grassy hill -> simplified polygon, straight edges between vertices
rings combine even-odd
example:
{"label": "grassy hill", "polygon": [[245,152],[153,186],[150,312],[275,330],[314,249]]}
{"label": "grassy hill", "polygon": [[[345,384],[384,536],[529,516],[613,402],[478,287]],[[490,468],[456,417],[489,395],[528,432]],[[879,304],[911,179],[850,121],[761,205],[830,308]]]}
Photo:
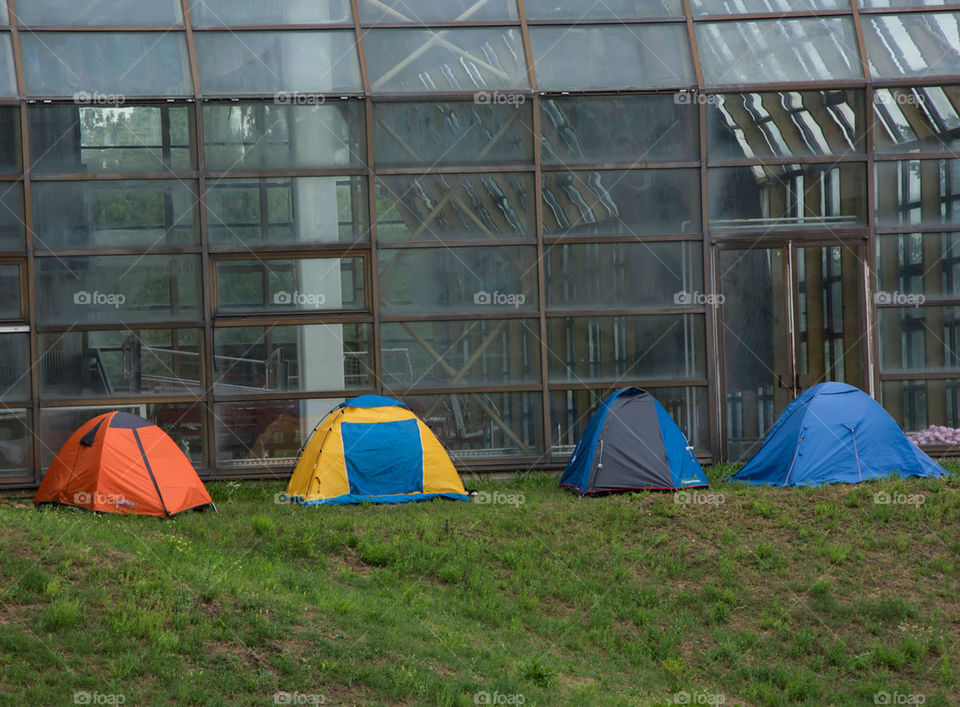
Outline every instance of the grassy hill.
{"label": "grassy hill", "polygon": [[[555,478],[531,474],[516,483],[476,483],[488,503],[435,502],[388,507],[305,508],[273,502],[281,484],[217,482],[209,486],[220,514],[186,514],[173,520],[94,515],[65,509],[36,513],[25,497],[0,500],[0,704],[361,704],[723,704],[775,705],[801,703],[858,705],[923,697],[926,705],[957,704],[960,693],[960,479],[888,481],[813,489],[768,489],[718,483],[701,495],[636,494],[584,500],[557,489]],[[730,470],[720,467],[708,471],[715,483]]]}

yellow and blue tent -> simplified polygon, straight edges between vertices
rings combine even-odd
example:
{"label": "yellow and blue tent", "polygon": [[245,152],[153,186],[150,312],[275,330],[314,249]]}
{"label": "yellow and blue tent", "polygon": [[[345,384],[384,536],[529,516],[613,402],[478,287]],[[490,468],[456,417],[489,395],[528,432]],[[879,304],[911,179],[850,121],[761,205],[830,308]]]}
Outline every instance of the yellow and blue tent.
{"label": "yellow and blue tent", "polygon": [[469,501],[469,497],[445,449],[429,428],[401,402],[377,395],[364,395],[342,403],[321,421],[302,450],[286,491],[287,498],[305,505],[334,505],[369,502],[378,503],[401,503],[440,497]]}

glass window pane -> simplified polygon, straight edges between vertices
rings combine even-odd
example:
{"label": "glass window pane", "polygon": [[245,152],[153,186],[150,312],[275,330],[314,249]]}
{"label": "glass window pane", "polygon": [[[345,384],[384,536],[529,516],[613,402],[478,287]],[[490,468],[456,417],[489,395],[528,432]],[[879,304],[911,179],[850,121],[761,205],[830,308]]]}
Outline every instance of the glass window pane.
{"label": "glass window pane", "polygon": [[825,10],[832,11],[850,11],[850,3],[846,0],[691,0],[691,7],[694,15],[722,15],[776,13]]}
{"label": "glass window pane", "polygon": [[8,263],[0,265],[0,303],[0,319],[21,319],[23,315],[21,304],[20,265]]}
{"label": "glass window pane", "polygon": [[71,96],[93,100],[99,99],[123,102],[126,96],[161,95],[184,95],[193,93],[185,38],[183,32],[85,32],[75,33],[53,32],[21,32],[20,37],[24,68],[24,77],[27,94],[35,96]]}
{"label": "glass window pane", "polygon": [[922,295],[927,299],[960,297],[960,233],[940,233],[883,235],[878,237],[878,258],[877,265],[878,291],[876,295],[878,303],[907,303],[904,298],[913,295]]}
{"label": "glass window pane", "polygon": [[866,168],[860,163],[838,164],[798,164],[721,168],[710,169],[708,173],[711,227],[718,230],[751,229],[764,229],[778,227],[829,227],[862,225],[866,223]]}
{"label": "glass window pane", "polygon": [[299,178],[277,177],[267,178],[224,179],[208,182],[206,197],[208,239],[211,245],[242,247],[250,245],[312,243],[358,242],[368,239],[366,179],[361,177],[307,177]]}
{"label": "glass window pane", "polygon": [[36,248],[59,249],[195,246],[199,244],[199,230],[197,186],[194,182],[163,180],[138,181],[36,181],[32,185],[34,244]]}
{"label": "glass window pane", "polygon": [[24,199],[22,183],[0,182],[0,250],[20,250],[25,249]]}
{"label": "glass window pane", "polygon": [[878,152],[893,153],[926,152],[956,152],[960,144],[960,86],[933,86],[932,87],[875,89],[873,111],[875,148]]}
{"label": "glass window pane", "polygon": [[[0,333],[0,400],[6,402],[20,400],[30,400],[30,383],[32,368],[30,360],[29,343],[29,333]],[[0,454],[4,445],[0,444]],[[0,431],[4,427],[0,422]],[[0,432],[0,440],[4,439]],[[0,420],[4,420],[1,413]],[[6,295],[6,287],[3,294]]]}
{"label": "glass window pane", "polygon": [[850,17],[803,18],[697,23],[696,30],[705,83],[713,85],[849,79],[863,77],[854,27]]}
{"label": "glass window pane", "polygon": [[704,315],[700,314],[678,315],[663,315],[611,317],[569,317],[548,319],[548,349],[550,382],[573,383],[608,381],[701,378],[706,376]]}
{"label": "glass window pane", "polygon": [[152,0],[146,3],[139,0],[29,0],[17,3],[16,11],[18,23],[23,26],[37,27],[42,26],[169,26],[182,24],[182,14],[179,0]]}
{"label": "glass window pane", "polygon": [[699,127],[696,106],[678,102],[673,95],[637,95],[630,96],[542,98],[540,102],[540,116],[542,159],[544,163],[565,165],[625,162],[633,164],[647,162],[699,160]]}
{"label": "glass window pane", "polygon": [[40,456],[41,468],[47,469],[57,452],[78,427],[96,416],[117,410],[134,414],[149,420],[165,431],[188,457],[198,471],[202,471],[205,459],[204,426],[205,409],[203,403],[191,400],[187,402],[157,404],[153,403],[112,405],[107,407],[59,407],[42,409],[40,413]]}
{"label": "glass window pane", "polygon": [[432,395],[404,395],[404,403],[430,427],[458,466],[467,466],[472,459],[496,459],[508,457],[539,457],[544,451],[543,437],[542,398],[540,392],[493,392],[478,394],[451,393]]}
{"label": "glass window pane", "polygon": [[[195,38],[200,86],[204,94],[271,94],[279,92],[310,93],[358,92],[362,90],[355,32],[351,30],[331,31],[292,31],[274,32],[246,31],[239,34],[232,32],[197,32]],[[310,96],[297,97],[278,95],[276,100],[316,100]]]}
{"label": "glass window pane", "polygon": [[671,169],[666,170],[595,171],[583,172],[545,172],[543,178],[543,220],[545,235],[642,235],[696,233],[701,231],[699,170],[693,169]]}
{"label": "glass window pane", "polygon": [[434,165],[457,163],[466,164],[533,163],[532,108],[523,95],[498,96],[493,104],[494,96],[490,95],[490,102],[374,103],[374,148],[378,166]]}
{"label": "glass window pane", "polygon": [[7,5],[7,0],[0,0],[0,24],[7,25],[9,24],[9,15]]}
{"label": "glass window pane", "polygon": [[[223,327],[214,329],[214,392],[233,395],[256,392],[281,391],[326,391],[373,388],[375,384],[371,346],[373,325],[362,323],[295,325],[263,327]],[[321,360],[323,365],[313,365]]]}
{"label": "glass window pane", "polygon": [[[0,110],[0,173],[18,173],[21,168],[20,130],[19,111],[17,107],[11,106],[2,106]],[[6,188],[0,185],[0,189]]]}
{"label": "glass window pane", "polygon": [[529,88],[529,79],[520,31],[514,28],[497,27],[493,28],[432,29],[375,29],[364,33],[364,43],[373,91],[393,92],[428,92],[456,90],[472,91]]}
{"label": "glass window pane", "polygon": [[920,447],[950,447],[955,449],[957,436],[960,432],[960,379],[931,380],[883,381],[881,385],[881,402],[884,408]]}
{"label": "glass window pane", "polygon": [[85,323],[113,323],[199,320],[202,315],[200,304],[200,257],[192,255],[122,255],[118,256],[44,257],[36,260],[38,322],[42,325],[69,325]]}
{"label": "glass window pane", "polygon": [[18,92],[16,84],[16,79],[11,40],[9,31],[0,32],[0,96],[16,96]]}
{"label": "glass window pane", "polygon": [[546,257],[546,277],[547,305],[549,310],[572,310],[617,309],[677,306],[682,294],[703,292],[702,243],[696,242],[561,244],[551,246]]}
{"label": "glass window pane", "polygon": [[349,0],[328,0],[324,3],[313,0],[285,0],[281,2],[269,0],[190,0],[190,17],[194,26],[238,26],[316,24],[353,23]]}
{"label": "glass window pane", "polygon": [[877,220],[879,226],[930,225],[960,223],[960,159],[943,160],[913,160],[876,163]]}
{"label": "glass window pane", "polygon": [[440,241],[479,238],[535,238],[534,189],[533,175],[524,173],[491,173],[463,175],[452,174],[411,176],[401,175],[380,177],[377,182],[377,234],[380,241]]}
{"label": "glass window pane", "polygon": [[200,329],[143,329],[126,330],[45,332],[39,334],[40,359],[39,363],[40,393],[43,398],[61,398],[166,395],[202,395]]}
{"label": "glass window pane", "polygon": [[645,88],[689,85],[696,82],[686,26],[680,23],[646,25],[606,25],[565,27],[534,26],[529,29],[538,85],[543,90]]}
{"label": "glass window pane", "polygon": [[873,9],[894,8],[931,7],[937,7],[952,4],[951,0],[858,0],[860,7]]}
{"label": "glass window pane", "polygon": [[641,0],[526,0],[525,7],[528,20],[564,20],[577,22],[586,20],[603,19],[640,19],[673,17],[682,18],[684,14],[682,0],[661,0],[657,2],[645,2]]}
{"label": "glass window pane", "polygon": [[381,311],[385,314],[448,313],[467,313],[512,314],[538,310],[536,249],[530,246],[508,247],[421,248],[402,250],[381,250],[378,255]]}
{"label": "glass window pane", "polygon": [[862,91],[841,89],[816,91],[791,91],[711,95],[707,97],[708,156],[711,160],[801,156],[842,155],[865,152],[864,95]]}
{"label": "glass window pane", "polygon": [[217,262],[217,301],[219,312],[363,309],[365,304],[363,259],[359,257],[337,258],[322,258],[235,260],[222,260]]}
{"label": "glass window pane", "polygon": [[236,169],[304,169],[334,167],[364,166],[365,148],[362,105],[358,100],[338,101],[318,105],[284,105],[261,103],[210,103],[203,106],[205,154],[208,169],[226,171]]}
{"label": "glass window pane", "polygon": [[3,443],[0,447],[0,480],[7,481],[23,480],[31,482],[34,478],[32,459],[32,446],[34,437],[31,432],[30,411],[22,409],[2,409],[0,413],[0,439]]}
{"label": "glass window pane", "polygon": [[867,15],[863,17],[863,32],[868,61],[873,78],[894,78],[902,76],[919,76],[954,75],[960,73],[960,52],[956,51],[960,44],[960,13],[907,13],[896,15]]}
{"label": "glass window pane", "polygon": [[487,0],[481,3],[474,0],[417,0],[413,2],[400,2],[386,3],[379,0],[359,0],[359,15],[363,25],[412,23],[410,24],[427,24],[435,22],[461,22],[502,21],[517,20],[519,16],[517,8],[516,0]]}
{"label": "glass window pane", "polygon": [[[598,406],[612,390],[552,390],[550,395],[551,435],[552,451],[555,457],[565,458],[569,457]],[[707,388],[696,387],[666,388],[652,387],[647,390],[652,394],[682,430],[689,443],[699,451],[707,452],[710,448],[709,433]]]}
{"label": "glass window pane", "polygon": [[31,105],[28,110],[32,169],[39,172],[164,172],[192,169],[192,151],[191,108],[185,105],[126,105],[118,107],[59,105]]}
{"label": "glass window pane", "polygon": [[381,327],[381,352],[384,387],[399,393],[420,387],[540,384],[540,356],[539,321],[534,319],[488,320],[384,323]]}
{"label": "glass window pane", "polygon": [[345,398],[306,400],[264,400],[224,403],[215,405],[216,462],[218,467],[239,470],[261,471],[268,466],[293,467],[301,449],[315,428],[330,411],[343,402]]}
{"label": "glass window pane", "polygon": [[885,373],[960,371],[960,308],[928,306],[882,307],[878,310],[880,338],[880,357],[881,371]]}

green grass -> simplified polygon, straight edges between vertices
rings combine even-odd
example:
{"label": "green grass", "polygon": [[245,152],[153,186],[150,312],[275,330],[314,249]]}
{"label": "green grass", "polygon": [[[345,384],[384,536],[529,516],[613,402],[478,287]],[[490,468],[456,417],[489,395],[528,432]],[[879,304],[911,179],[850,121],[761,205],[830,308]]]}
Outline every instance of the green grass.
{"label": "green grass", "polygon": [[[73,704],[77,692],[103,704],[121,694],[126,704],[272,704],[279,690],[301,703],[470,705],[487,696],[501,704],[551,705],[666,704],[680,693],[729,705],[872,704],[877,692],[924,696],[926,706],[953,704],[960,692],[960,479],[888,481],[813,489],[757,488],[718,482],[731,468],[714,467],[709,502],[678,504],[673,495],[650,493],[581,499],[556,488],[556,478],[534,474],[510,483],[478,482],[475,487],[524,503],[509,505],[433,502],[416,505],[308,508],[273,503],[279,484],[222,482],[209,485],[220,514],[186,514],[173,520],[97,515],[63,509],[36,513],[24,498],[0,501],[0,704]],[[923,495],[923,504],[876,504],[876,494]]]}

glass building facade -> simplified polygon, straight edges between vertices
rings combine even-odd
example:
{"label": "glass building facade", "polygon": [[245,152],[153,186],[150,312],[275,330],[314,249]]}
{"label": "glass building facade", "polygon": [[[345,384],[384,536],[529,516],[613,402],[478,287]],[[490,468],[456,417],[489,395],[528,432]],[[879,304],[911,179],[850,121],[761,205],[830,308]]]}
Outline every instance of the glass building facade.
{"label": "glass building facade", "polygon": [[750,456],[783,407],[801,390],[823,380],[843,380],[871,392],[910,433],[960,421],[960,4],[895,0],[577,0],[151,0],[0,0],[0,487],[33,487],[64,440],[82,421],[108,409],[126,409],[154,420],[175,438],[205,477],[287,475],[305,438],[329,409],[353,395],[376,392],[402,399],[432,427],[463,470],[562,465],[597,402],[612,388],[635,384],[654,391],[703,458],[738,460]]}

